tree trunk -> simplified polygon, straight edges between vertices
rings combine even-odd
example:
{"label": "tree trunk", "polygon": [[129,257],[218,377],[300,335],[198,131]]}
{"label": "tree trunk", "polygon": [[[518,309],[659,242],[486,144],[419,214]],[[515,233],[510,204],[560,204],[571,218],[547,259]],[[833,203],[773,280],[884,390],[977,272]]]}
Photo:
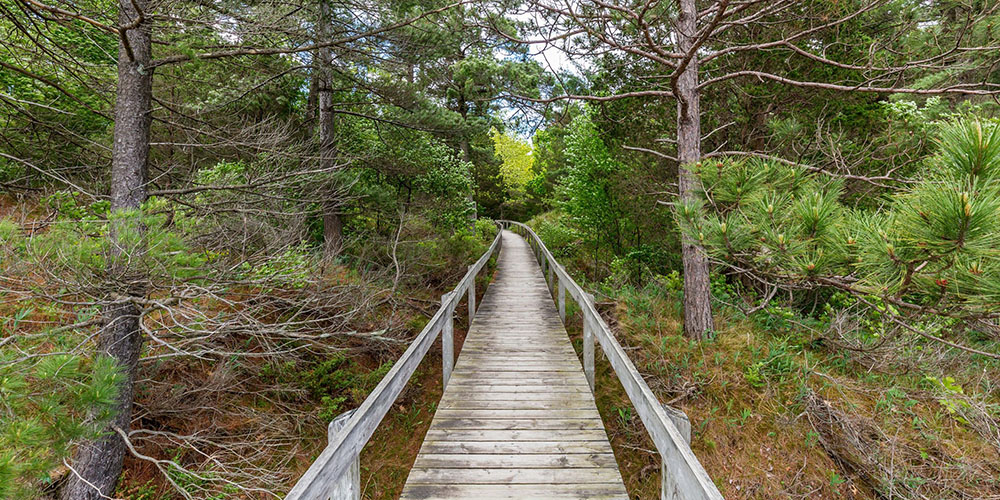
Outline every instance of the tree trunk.
{"label": "tree trunk", "polygon": [[[317,88],[318,94],[320,148],[320,166],[329,176],[335,165],[336,146],[335,141],[335,126],[333,108],[332,73],[332,53],[329,45],[318,49],[318,73],[320,77]],[[338,193],[335,183],[331,181],[323,200],[324,258],[328,260],[337,256],[341,252],[343,242],[342,223],[340,219]],[[319,31],[320,43],[330,40],[331,8],[328,1],[324,0],[321,5],[320,27]]]}
{"label": "tree trunk", "polygon": [[319,53],[318,50],[312,52],[311,56],[314,64],[318,68],[314,68],[311,75],[305,114],[305,120],[308,125],[307,132],[311,136],[314,132],[313,128],[318,120],[318,96],[319,80],[318,69]]}
{"label": "tree trunk", "polygon": [[[478,218],[478,214],[477,207],[474,200],[475,182],[473,172],[473,184],[468,193],[466,198],[472,209],[468,216],[469,224],[470,228],[474,227],[475,222]],[[465,130],[462,131],[463,134],[459,144],[463,160],[471,165],[471,147],[470,142]],[[464,95],[460,95],[458,103],[459,111],[463,121],[464,126],[467,122],[468,106],[465,100]]]}
{"label": "tree trunk", "polygon": [[[111,211],[114,215],[110,226],[107,270],[110,286],[120,295],[130,297],[144,297],[146,277],[136,265],[145,249],[142,243],[145,230],[139,209],[146,196],[145,187],[150,144],[152,82],[150,29],[147,21],[143,21],[139,26],[126,32],[128,47],[119,41],[118,80],[113,139],[111,182]],[[124,372],[117,397],[117,413],[102,438],[81,443],[73,460],[73,470],[61,493],[63,500],[97,499],[113,494],[121,472],[126,451],[125,442],[115,429],[129,432],[136,371],[143,341],[140,326],[141,316],[139,307],[133,302],[114,301],[102,307],[103,324],[97,338],[97,356],[111,356]],[[123,0],[119,5],[119,26],[126,26],[139,16],[136,7],[145,11],[148,0]]]}
{"label": "tree trunk", "polygon": [[334,195],[328,195],[324,201],[323,210],[324,252],[324,259],[329,260],[335,258],[341,252],[343,243],[342,224],[340,217],[338,213],[339,208]]}
{"label": "tree trunk", "polygon": [[[674,89],[678,103],[677,118],[677,135],[679,170],[679,193],[682,200],[689,200],[696,196],[702,184],[690,168],[701,159],[700,94],[698,87],[698,59],[696,50],[688,64],[679,75]],[[693,239],[686,235],[682,235],[682,255],[684,275],[684,332],[689,338],[701,339],[706,332],[714,329],[711,306],[711,294],[709,284],[709,268],[706,255]],[[681,53],[687,53],[692,50],[697,32],[697,10],[695,0],[679,0],[680,10],[677,26],[677,34]]]}
{"label": "tree trunk", "polygon": [[[474,198],[475,184],[474,177],[474,173],[469,172],[473,174],[473,184],[466,196],[467,203],[472,207],[472,209],[468,217],[470,227],[474,227],[475,222],[478,218],[478,213],[476,204]],[[470,144],[468,138],[463,137],[460,143],[460,147],[462,151],[462,156],[463,160],[471,165]]]}

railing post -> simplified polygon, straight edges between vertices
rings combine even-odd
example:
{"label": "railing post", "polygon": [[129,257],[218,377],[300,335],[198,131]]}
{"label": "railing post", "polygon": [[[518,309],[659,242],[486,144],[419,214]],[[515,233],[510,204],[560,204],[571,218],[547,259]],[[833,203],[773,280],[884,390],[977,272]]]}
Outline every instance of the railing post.
{"label": "railing post", "polygon": [[454,308],[451,302],[452,296],[456,293],[453,291],[445,294],[441,297],[442,307],[445,308],[445,321],[441,331],[442,353],[443,379],[443,388],[446,388],[449,378],[454,366],[454,346],[453,323]]}
{"label": "railing post", "polygon": [[[468,324],[471,326],[476,310],[476,275],[473,275],[470,283],[468,289]],[[469,266],[470,272],[474,266]]]}
{"label": "railing post", "polygon": [[554,291],[555,285],[553,267],[554,267],[553,262],[548,262],[548,281],[550,293],[553,289]]}
{"label": "railing post", "polygon": [[562,321],[565,326],[566,320],[566,299],[565,301],[566,289],[565,284],[563,279],[558,279],[558,292],[557,297],[559,314]]}
{"label": "railing post", "polygon": [[690,446],[691,438],[691,425],[688,416],[683,411],[668,405],[664,404],[662,406],[668,417],[678,430],[684,439],[687,445]]}
{"label": "railing post", "polygon": [[[673,468],[661,452],[661,500],[683,500],[691,495],[685,495],[677,481]],[[689,420],[684,412],[667,405],[663,403],[662,407],[670,420],[678,430],[684,439],[687,446],[690,446],[691,434],[691,428]],[[659,444],[655,443],[659,447]]]}
{"label": "railing post", "polygon": [[591,318],[587,304],[594,305],[593,295],[584,292],[584,299],[585,303],[581,307],[583,319],[584,334],[583,341],[583,358],[585,374],[592,391],[595,389],[595,337],[594,330],[597,326]]}
{"label": "railing post", "polygon": [[[360,500],[361,487],[360,480],[360,465],[359,456],[355,456],[353,461],[341,477],[331,485],[327,495],[332,500]],[[332,444],[334,438],[339,431],[347,425],[356,410],[350,410],[335,417],[328,426],[328,443]]]}

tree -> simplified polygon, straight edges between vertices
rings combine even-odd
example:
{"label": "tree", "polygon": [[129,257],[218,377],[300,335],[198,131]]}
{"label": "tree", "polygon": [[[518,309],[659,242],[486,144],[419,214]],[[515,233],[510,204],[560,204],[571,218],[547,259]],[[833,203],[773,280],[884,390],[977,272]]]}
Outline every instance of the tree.
{"label": "tree", "polygon": [[[679,0],[675,3],[639,0],[618,4],[596,1],[569,3],[545,0],[534,0],[525,3],[542,16],[534,18],[539,38],[522,40],[527,43],[556,45],[572,57],[595,57],[612,52],[627,64],[640,69],[644,80],[631,81],[604,94],[564,94],[549,99],[577,99],[600,103],[632,98],[674,99],[677,103],[674,132],[677,138],[663,140],[676,145],[674,155],[645,146],[633,148],[677,163],[680,203],[692,201],[700,189],[700,180],[691,172],[701,160],[733,152],[720,149],[706,153],[701,146],[718,129],[705,133],[702,127],[702,97],[711,89],[731,82],[753,80],[817,92],[973,96],[1000,94],[998,83],[967,74],[946,71],[977,60],[995,41],[994,36],[975,29],[979,21],[995,14],[990,6],[978,4],[962,8],[964,16],[950,16],[956,23],[927,23],[939,17],[938,6],[881,0],[859,0],[848,2],[747,2]],[[697,339],[713,327],[708,262],[695,241],[683,241],[685,334]],[[841,39],[853,37],[851,28],[858,25],[879,35],[867,39],[864,49],[844,50],[855,45]],[[749,68],[744,64],[755,55],[766,55],[771,66]],[[794,63],[804,61],[827,71],[801,74]],[[972,42],[963,34],[971,30],[980,34]],[[886,21],[891,18],[905,20],[894,24]]]}
{"label": "tree", "polygon": [[[318,60],[314,70],[317,76],[317,105],[318,109],[320,170],[329,172],[335,169],[336,144],[335,139],[335,122],[333,94],[333,61],[331,47],[323,45],[317,51]],[[328,261],[339,254],[343,245],[343,226],[339,212],[338,188],[334,185],[330,185],[321,200],[324,243],[324,256]],[[325,40],[332,38],[332,7],[328,1],[321,0],[316,42],[321,44]]]}
{"label": "tree", "polygon": [[[149,302],[151,269],[147,257],[148,241],[173,223],[173,211],[166,220],[151,218],[156,211],[147,211],[150,195],[182,200],[183,196],[236,190],[253,191],[263,200],[276,199],[269,189],[285,189],[294,178],[326,173],[338,167],[330,164],[332,121],[323,119],[321,168],[267,171],[263,177],[249,178],[245,166],[236,163],[225,166],[223,174],[200,182],[194,153],[189,165],[174,165],[150,175],[151,166],[158,167],[151,152],[154,118],[173,132],[178,129],[208,147],[244,149],[245,131],[232,115],[204,119],[205,109],[219,110],[298,70],[287,56],[316,52],[327,56],[333,47],[350,47],[454,6],[449,4],[402,19],[378,18],[384,25],[343,24],[338,32],[325,32],[321,41],[297,13],[308,12],[303,5],[250,5],[226,2],[209,6],[183,4],[155,5],[142,1],[117,4],[117,21],[107,18],[107,5],[91,4],[57,7],[36,2],[3,4],[2,12],[15,41],[40,60],[59,64],[53,79],[17,65],[22,54],[5,50],[1,57],[6,81],[10,71],[18,75],[18,91],[38,85],[53,89],[93,115],[106,117],[105,110],[79,89],[114,87],[114,130],[110,138],[111,168],[105,183],[110,186],[108,230],[96,233],[106,238],[103,282],[96,293],[83,284],[75,291],[99,295],[101,322],[95,349],[98,366],[116,366],[121,376],[114,377],[114,419],[105,418],[107,410],[96,401],[91,421],[104,424],[96,433],[75,433],[82,439],[70,464],[72,473],[61,493],[63,498],[99,498],[113,494],[128,447],[138,364],[143,348],[143,318],[152,308]],[[184,75],[205,74],[205,61],[234,64],[269,60],[279,70],[240,90],[231,101],[219,103],[219,94],[192,103],[189,109],[158,93],[153,73],[180,78],[169,83],[183,85]],[[250,127],[254,152],[300,159],[290,147],[280,144],[287,136],[279,126],[277,131]],[[40,124],[100,151],[103,145],[90,142],[77,131],[52,124],[62,117],[44,121],[21,109],[30,124]],[[74,178],[57,169],[36,168],[40,173],[75,187]],[[102,48],[98,42],[117,41],[117,61],[102,59]],[[81,45],[96,50],[99,64],[74,58]],[[231,173],[243,175],[241,186],[210,184]],[[20,155],[4,153],[4,161],[37,167]],[[158,183],[193,182],[192,187],[156,189]],[[117,80],[108,81],[104,68],[117,68]],[[60,109],[27,100],[26,104],[61,113]],[[240,79],[215,70],[210,79]],[[152,219],[162,225],[154,236],[147,227]],[[178,141],[170,140],[157,146],[172,149]],[[229,122],[222,133],[214,125]],[[63,81],[77,81],[77,86],[66,87]],[[154,58],[153,45],[159,43],[158,56]],[[180,117],[180,123],[170,120],[172,114]]]}
{"label": "tree", "polygon": [[103,437],[80,444],[74,460],[74,473],[62,491],[62,498],[68,500],[101,498],[112,494],[121,472],[126,451],[124,441],[119,433],[130,427],[132,402],[134,398],[136,371],[143,343],[139,305],[136,301],[146,295],[146,284],[142,271],[129,264],[141,258],[144,229],[139,210],[146,197],[147,172],[150,148],[150,128],[152,120],[152,51],[150,24],[145,12],[148,4],[145,0],[129,1],[119,3],[118,33],[120,38],[118,50],[118,81],[114,115],[115,121],[111,179],[111,215],[113,222],[108,234],[108,262],[109,290],[115,290],[119,297],[103,306],[103,324],[97,340],[97,356],[106,356],[114,361],[124,373],[117,387],[115,416]]}
{"label": "tree", "polygon": [[494,128],[490,130],[494,146],[494,154],[503,161],[498,169],[502,186],[506,190],[507,204],[521,204],[527,201],[528,194],[527,190],[530,183],[540,176],[544,176],[544,171],[537,171],[532,145],[517,138],[501,132]]}
{"label": "tree", "polygon": [[[529,57],[524,47],[495,32],[487,23],[491,21],[511,32],[515,23],[503,15],[488,19],[478,7],[463,6],[450,11],[439,19],[418,23],[393,33],[392,40],[412,93],[424,93],[425,105],[438,106],[440,102],[448,113],[426,113],[422,124],[435,130],[435,134],[452,144],[464,160],[472,164],[476,182],[469,194],[470,219],[476,219],[481,205],[488,210],[500,200],[486,200],[497,172],[490,129],[503,127],[496,115],[502,104],[512,108],[524,108],[523,102],[510,99],[512,93],[536,95],[545,78],[542,66]],[[418,108],[412,103],[400,103],[403,108]]]}
{"label": "tree", "polygon": [[679,208],[686,233],[708,249],[715,258],[772,287],[830,287],[847,292],[910,332],[977,354],[1000,359],[1000,354],[981,351],[939,336],[955,336],[957,322],[947,331],[927,332],[928,318],[945,318],[963,323],[964,327],[994,337],[998,313],[996,297],[1000,288],[1000,256],[997,224],[1000,219],[1000,124],[971,118],[939,124],[939,153],[928,162],[929,177],[893,196],[884,208],[871,210],[850,210],[841,203],[842,181],[831,180],[797,166],[766,160],[726,159],[704,165],[696,171],[706,183],[705,195]]}

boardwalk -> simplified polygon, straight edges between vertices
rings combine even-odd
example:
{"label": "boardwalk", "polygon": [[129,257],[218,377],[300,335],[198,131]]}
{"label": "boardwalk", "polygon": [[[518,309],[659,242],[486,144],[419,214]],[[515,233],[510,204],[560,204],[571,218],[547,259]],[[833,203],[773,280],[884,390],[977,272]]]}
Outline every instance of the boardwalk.
{"label": "boardwalk", "polygon": [[577,355],[571,345],[537,262],[525,241],[513,232],[504,231],[502,249],[495,279],[486,292],[402,494],[403,499],[579,498],[628,499],[611,447]]}

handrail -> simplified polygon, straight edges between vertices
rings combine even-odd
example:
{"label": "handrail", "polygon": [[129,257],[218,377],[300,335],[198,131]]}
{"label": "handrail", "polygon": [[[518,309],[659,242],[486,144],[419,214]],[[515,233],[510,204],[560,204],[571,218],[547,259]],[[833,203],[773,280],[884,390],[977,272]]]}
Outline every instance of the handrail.
{"label": "handrail", "polygon": [[594,336],[597,339],[661,456],[662,472],[661,499],[710,500],[723,500],[722,495],[689,446],[690,428],[685,417],[681,417],[680,425],[686,427],[687,437],[678,429],[676,410],[662,405],[646,383],[594,306],[593,297],[582,289],[558,262],[533,230],[525,224],[501,219],[500,224],[526,237],[533,249],[551,290],[553,286],[553,270],[558,279],[557,299],[560,315],[565,323],[565,295],[566,291],[577,303],[582,312],[584,328],[584,341],[583,352],[585,373],[592,390],[594,386]]}
{"label": "handrail", "polygon": [[442,296],[442,305],[385,376],[359,407],[338,417],[331,422],[328,431],[329,443],[295,485],[285,498],[291,500],[356,499],[360,497],[360,479],[358,473],[359,454],[374,432],[440,333],[442,337],[444,383],[447,384],[454,362],[454,344],[452,332],[454,310],[462,298],[463,293],[468,293],[469,299],[470,322],[475,313],[475,278],[502,244],[502,232],[498,227],[497,235],[488,249],[469,269],[453,290]]}

